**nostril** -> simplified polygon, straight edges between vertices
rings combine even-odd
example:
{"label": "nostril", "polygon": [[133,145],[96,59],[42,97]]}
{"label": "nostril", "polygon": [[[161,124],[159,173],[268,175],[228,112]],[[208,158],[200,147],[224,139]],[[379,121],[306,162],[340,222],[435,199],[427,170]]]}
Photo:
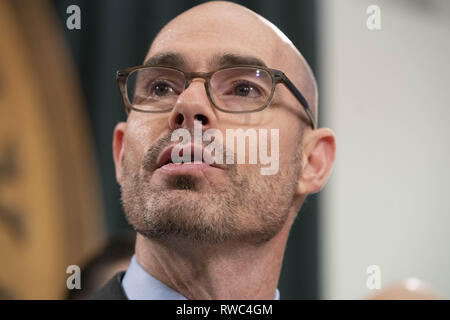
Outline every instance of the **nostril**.
{"label": "nostril", "polygon": [[176,116],[175,120],[176,124],[181,126],[184,120],[184,116],[180,113]]}
{"label": "nostril", "polygon": [[205,116],[200,114],[196,114],[194,118],[202,123],[202,125],[207,125],[208,123],[208,118]]}

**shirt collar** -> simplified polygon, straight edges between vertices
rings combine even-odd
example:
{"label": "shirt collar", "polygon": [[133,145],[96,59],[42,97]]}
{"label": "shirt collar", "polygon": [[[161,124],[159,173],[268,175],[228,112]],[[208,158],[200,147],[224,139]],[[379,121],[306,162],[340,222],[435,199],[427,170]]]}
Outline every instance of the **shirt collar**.
{"label": "shirt collar", "polygon": [[[153,277],[139,264],[135,255],[133,255],[129,266],[122,280],[122,286],[129,300],[187,300],[187,298]],[[279,290],[277,288],[274,300],[279,300],[280,298]]]}

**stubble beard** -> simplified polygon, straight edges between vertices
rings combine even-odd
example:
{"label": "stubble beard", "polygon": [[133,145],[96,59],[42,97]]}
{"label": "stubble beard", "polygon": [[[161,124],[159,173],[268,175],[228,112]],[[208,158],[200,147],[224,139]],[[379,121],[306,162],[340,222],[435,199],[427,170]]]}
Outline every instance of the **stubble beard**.
{"label": "stubble beard", "polygon": [[206,190],[197,190],[198,178],[189,175],[173,177],[168,182],[170,189],[149,184],[149,168],[154,168],[157,155],[167,142],[165,137],[150,147],[141,165],[134,165],[125,153],[121,187],[121,198],[127,220],[137,232],[150,239],[164,240],[170,236],[212,245],[224,242],[236,242],[257,245],[264,243],[273,238],[285,224],[288,217],[301,171],[301,153],[300,146],[291,154],[288,165],[275,175],[267,176],[260,175],[260,165],[245,165],[245,170],[237,171],[237,165],[228,165],[225,171],[229,179],[228,187],[212,185]]}

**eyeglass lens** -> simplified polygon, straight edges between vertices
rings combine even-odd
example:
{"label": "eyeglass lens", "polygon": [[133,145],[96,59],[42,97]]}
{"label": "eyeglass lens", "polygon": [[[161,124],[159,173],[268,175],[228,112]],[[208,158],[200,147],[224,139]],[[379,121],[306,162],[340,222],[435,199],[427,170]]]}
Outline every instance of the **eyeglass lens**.
{"label": "eyeglass lens", "polygon": [[[221,109],[232,111],[250,111],[255,110],[265,105],[270,98],[272,90],[272,78],[269,72],[258,68],[240,67],[221,69],[214,73],[211,78],[209,84],[210,98],[215,105]],[[186,80],[182,72],[174,69],[161,67],[149,67],[133,71],[128,77],[127,82],[127,90],[128,98],[135,109],[146,111],[152,111],[159,112],[169,110],[174,106],[179,96],[185,88]]]}

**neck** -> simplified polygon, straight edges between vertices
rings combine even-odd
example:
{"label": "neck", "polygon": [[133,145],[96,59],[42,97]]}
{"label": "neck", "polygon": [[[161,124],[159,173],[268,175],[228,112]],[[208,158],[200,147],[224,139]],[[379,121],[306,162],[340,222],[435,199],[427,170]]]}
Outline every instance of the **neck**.
{"label": "neck", "polygon": [[274,238],[258,246],[233,242],[211,245],[174,237],[161,240],[149,239],[138,233],[136,244],[136,255],[139,262],[145,270],[157,279],[189,299],[194,300],[198,299],[202,300],[209,299],[221,300],[232,299],[260,299],[269,300],[274,299],[281,269],[283,256],[290,227],[296,214],[291,212],[285,225]]}

